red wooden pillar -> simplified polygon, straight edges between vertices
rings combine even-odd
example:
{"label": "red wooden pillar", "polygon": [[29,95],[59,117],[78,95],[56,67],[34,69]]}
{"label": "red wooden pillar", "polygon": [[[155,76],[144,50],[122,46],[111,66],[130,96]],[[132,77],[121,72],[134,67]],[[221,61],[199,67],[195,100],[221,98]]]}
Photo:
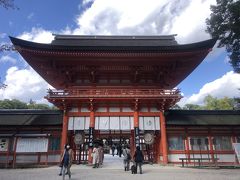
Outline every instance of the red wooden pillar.
{"label": "red wooden pillar", "polygon": [[[232,129],[231,135],[232,133],[231,139],[232,143],[236,143],[236,136],[233,130]],[[236,154],[237,153],[233,153],[235,154],[235,162],[238,166],[239,163],[238,158]],[[234,151],[235,151],[235,150],[234,149]]]}
{"label": "red wooden pillar", "polygon": [[137,127],[139,127],[139,118],[138,115],[139,117],[138,112],[136,109],[134,112],[134,128]]}
{"label": "red wooden pillar", "polygon": [[130,149],[132,157],[133,157],[133,155],[135,151],[135,147],[134,143],[135,145],[134,138],[134,132],[135,131],[131,130],[130,144]]}
{"label": "red wooden pillar", "polygon": [[68,116],[66,110],[64,110],[63,122],[62,127],[62,132],[61,147],[62,152],[64,149],[64,145],[67,144],[67,140],[68,128]]}
{"label": "red wooden pillar", "polygon": [[189,164],[190,162],[190,152],[189,141],[188,128],[185,128],[185,141],[184,139],[185,145],[185,149],[186,155],[188,159]]}
{"label": "red wooden pillar", "polygon": [[157,142],[156,143],[156,157],[155,158],[157,163],[158,163],[162,162],[160,161],[161,149],[162,149],[161,144],[161,140],[160,131],[156,138]]}
{"label": "red wooden pillar", "polygon": [[214,147],[213,143],[213,139],[210,133],[208,134],[209,148],[210,152],[209,152],[211,156],[212,162],[216,161],[214,159],[214,151],[213,147]]}
{"label": "red wooden pillar", "polygon": [[[93,110],[91,110],[90,113],[90,121],[89,132],[93,132],[89,134],[89,136],[93,136],[94,132],[92,131],[94,131],[95,123],[95,115]],[[89,142],[89,148],[88,155],[88,163],[91,164],[92,162],[92,156],[91,156],[93,148],[92,149],[92,144],[90,144],[91,143],[93,142]],[[92,140],[93,138],[94,137],[90,137],[89,140]]]}
{"label": "red wooden pillar", "polygon": [[161,131],[160,129],[161,133],[161,140],[162,148],[163,160],[163,164],[167,164],[168,162],[168,149],[167,140],[166,127],[166,123],[165,118],[163,112],[164,111],[160,111],[160,123]]}

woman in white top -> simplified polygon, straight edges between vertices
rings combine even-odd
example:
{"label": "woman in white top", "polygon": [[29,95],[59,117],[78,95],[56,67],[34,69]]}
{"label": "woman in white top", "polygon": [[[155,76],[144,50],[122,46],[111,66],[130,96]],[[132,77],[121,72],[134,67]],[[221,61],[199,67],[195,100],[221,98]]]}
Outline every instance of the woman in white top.
{"label": "woman in white top", "polygon": [[93,149],[92,153],[93,161],[93,168],[98,168],[99,166],[99,149],[97,144],[96,144]]}

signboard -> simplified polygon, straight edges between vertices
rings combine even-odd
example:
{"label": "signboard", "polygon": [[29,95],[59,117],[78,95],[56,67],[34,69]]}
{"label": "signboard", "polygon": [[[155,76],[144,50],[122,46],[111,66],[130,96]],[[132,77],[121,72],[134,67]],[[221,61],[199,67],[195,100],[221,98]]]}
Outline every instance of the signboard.
{"label": "signboard", "polygon": [[47,152],[48,148],[48,139],[46,138],[19,138],[17,142],[16,152]]}
{"label": "signboard", "polygon": [[140,141],[139,128],[137,127],[134,128],[135,140],[135,144],[137,146],[135,147],[140,146]]}
{"label": "signboard", "polygon": [[240,160],[240,143],[233,143],[233,146],[238,159],[239,162]]}
{"label": "signboard", "polygon": [[93,134],[94,128],[93,127],[89,127],[89,147],[92,147],[93,145]]}
{"label": "signboard", "polygon": [[9,139],[7,138],[0,138],[0,152],[7,151],[8,151],[8,149]]}

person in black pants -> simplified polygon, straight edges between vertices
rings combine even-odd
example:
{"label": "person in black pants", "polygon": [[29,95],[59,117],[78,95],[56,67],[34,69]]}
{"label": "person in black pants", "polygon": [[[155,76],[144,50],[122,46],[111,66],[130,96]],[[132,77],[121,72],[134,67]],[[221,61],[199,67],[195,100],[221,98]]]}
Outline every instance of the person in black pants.
{"label": "person in black pants", "polygon": [[137,146],[136,149],[134,156],[135,157],[133,157],[136,164],[136,173],[137,171],[138,166],[139,166],[140,174],[142,174],[142,165],[144,158],[142,151],[141,151],[139,146]]}

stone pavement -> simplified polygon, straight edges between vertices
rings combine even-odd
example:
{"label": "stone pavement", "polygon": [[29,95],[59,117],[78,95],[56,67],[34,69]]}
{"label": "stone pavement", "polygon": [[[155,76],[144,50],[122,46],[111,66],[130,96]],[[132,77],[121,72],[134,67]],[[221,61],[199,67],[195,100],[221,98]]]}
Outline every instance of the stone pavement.
{"label": "stone pavement", "polygon": [[[72,173],[72,180],[240,180],[240,169],[203,169],[183,168],[176,166],[161,166],[156,164],[154,165],[143,165],[143,174],[132,174],[123,170],[122,159],[118,157],[106,156],[103,167],[97,169],[93,169],[92,167],[84,165],[73,165],[71,169]],[[50,167],[46,168],[21,169],[0,169],[0,180],[61,180],[62,176],[58,176],[59,171],[59,167],[55,166]],[[68,179],[68,176],[65,178]]]}

